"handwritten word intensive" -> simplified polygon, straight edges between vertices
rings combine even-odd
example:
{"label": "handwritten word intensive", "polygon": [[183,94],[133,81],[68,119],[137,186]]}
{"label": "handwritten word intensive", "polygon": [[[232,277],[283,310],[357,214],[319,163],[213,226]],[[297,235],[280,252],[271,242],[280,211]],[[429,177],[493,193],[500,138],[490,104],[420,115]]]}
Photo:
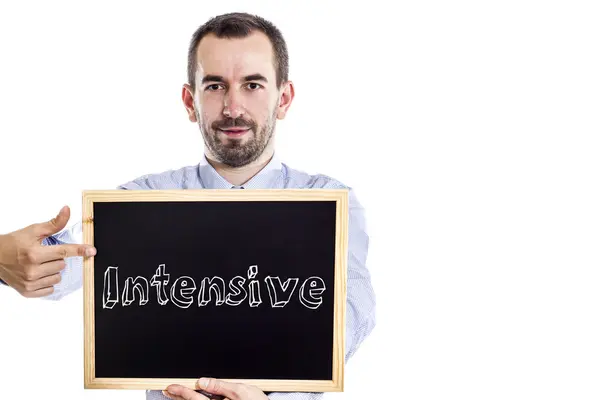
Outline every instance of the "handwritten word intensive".
{"label": "handwritten word intensive", "polygon": [[[199,308],[211,304],[218,306],[224,305],[233,306],[238,306],[246,301],[250,307],[257,307],[263,303],[258,276],[258,265],[253,265],[248,268],[246,278],[242,276],[235,276],[228,283],[229,292],[227,293],[224,279],[217,276],[203,278],[197,294],[194,292],[198,289],[194,279],[188,276],[182,276],[174,280],[169,288],[171,277],[165,270],[165,264],[160,264],[153,276],[149,280],[141,276],[129,277],[125,280],[123,291],[119,293],[118,267],[109,266],[104,273],[103,304],[103,309],[111,309],[120,302],[122,306],[129,306],[138,300],[137,304],[143,306],[149,302],[150,286],[155,287],[158,304],[163,306],[170,302],[180,308],[189,308],[195,301]],[[276,308],[285,307],[289,302],[299,282],[300,278],[289,278],[282,282],[278,276],[268,276],[264,278],[271,307]],[[326,288],[323,280],[319,277],[313,277],[306,278],[298,290],[298,300],[304,306],[310,309],[316,309],[323,303],[322,295]]]}

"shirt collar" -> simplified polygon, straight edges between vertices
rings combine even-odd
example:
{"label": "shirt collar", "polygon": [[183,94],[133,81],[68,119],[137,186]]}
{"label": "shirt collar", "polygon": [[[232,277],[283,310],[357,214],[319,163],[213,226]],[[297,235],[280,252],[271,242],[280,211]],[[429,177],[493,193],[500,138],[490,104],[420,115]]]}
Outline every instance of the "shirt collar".
{"label": "shirt collar", "polygon": [[[269,163],[247,182],[241,186],[246,189],[257,189],[274,187],[273,186],[276,180],[281,176],[282,170],[282,164],[275,153],[269,162]],[[203,187],[209,189],[222,189],[241,188],[232,184],[220,175],[208,161],[205,155],[203,155],[198,166],[200,178],[203,184]]]}

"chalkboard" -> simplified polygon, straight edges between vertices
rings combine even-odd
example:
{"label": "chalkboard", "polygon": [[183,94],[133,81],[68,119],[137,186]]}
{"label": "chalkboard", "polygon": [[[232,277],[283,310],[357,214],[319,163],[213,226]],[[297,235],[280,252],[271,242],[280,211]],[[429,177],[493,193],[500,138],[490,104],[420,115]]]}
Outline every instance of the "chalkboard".
{"label": "chalkboard", "polygon": [[163,389],[174,382],[193,388],[198,377],[210,377],[255,385],[266,391],[289,391],[322,392],[343,390],[348,200],[348,190],[302,189],[228,190],[205,189],[201,190],[115,190],[83,192],[83,224],[84,242],[97,247],[97,255],[84,261],[85,388]]}

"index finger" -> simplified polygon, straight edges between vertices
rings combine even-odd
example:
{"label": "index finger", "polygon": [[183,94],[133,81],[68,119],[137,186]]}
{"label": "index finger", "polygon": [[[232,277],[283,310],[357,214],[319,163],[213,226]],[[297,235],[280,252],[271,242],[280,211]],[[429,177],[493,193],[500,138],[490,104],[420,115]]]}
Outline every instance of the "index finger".
{"label": "index finger", "polygon": [[60,245],[53,245],[43,246],[39,251],[39,259],[40,263],[68,258],[71,257],[90,257],[96,255],[96,250],[93,246],[82,244],[62,244]]}
{"label": "index finger", "polygon": [[232,400],[236,400],[240,398],[239,392],[239,385],[235,383],[231,383],[213,378],[208,378],[202,377],[197,382],[197,387],[203,391],[207,392],[214,395],[221,395],[227,398]]}
{"label": "index finger", "polygon": [[181,399],[188,400],[209,400],[207,397],[193,390],[181,385],[174,384],[167,387],[166,392],[162,392],[169,397],[177,400]]}

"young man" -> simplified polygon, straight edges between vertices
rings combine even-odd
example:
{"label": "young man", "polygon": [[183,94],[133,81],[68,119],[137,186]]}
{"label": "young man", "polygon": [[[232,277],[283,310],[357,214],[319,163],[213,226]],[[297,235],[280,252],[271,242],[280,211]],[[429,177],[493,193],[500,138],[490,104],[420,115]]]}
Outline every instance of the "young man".
{"label": "young man", "polygon": [[[198,165],[141,177],[119,186],[120,189],[190,189],[213,188],[223,189],[296,188],[348,188],[350,192],[350,205],[347,298],[346,361],[373,329],[375,322],[375,299],[366,262],[369,238],[365,229],[364,212],[352,189],[325,175],[311,175],[291,168],[278,159],[274,150],[275,121],[285,117],[294,97],[294,86],[288,79],[288,55],[285,41],[277,28],[262,18],[242,13],[230,13],[213,18],[199,28],[192,37],[188,57],[188,83],[183,86],[182,99],[191,122],[198,124],[205,143],[205,153]],[[63,231],[69,219],[69,208],[64,206],[56,218],[44,223],[34,224],[15,232],[0,236],[0,280],[24,296],[59,299],[82,286],[83,257],[93,257],[96,249],[80,244],[81,223]],[[198,389],[234,400],[251,400],[266,399],[267,395],[255,387],[202,378],[198,382]],[[146,399],[165,399],[164,394],[176,399],[198,400],[207,398],[199,392],[178,386],[172,386],[166,391],[148,391]],[[270,393],[268,398],[297,399],[317,399],[322,393]]]}

